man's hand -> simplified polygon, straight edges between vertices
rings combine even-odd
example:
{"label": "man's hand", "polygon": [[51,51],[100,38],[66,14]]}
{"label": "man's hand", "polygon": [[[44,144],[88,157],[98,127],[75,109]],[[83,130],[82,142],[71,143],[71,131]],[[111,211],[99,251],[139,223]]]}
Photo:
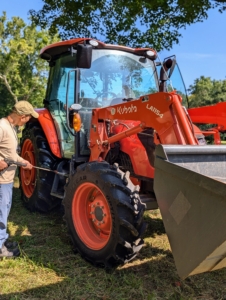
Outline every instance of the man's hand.
{"label": "man's hand", "polygon": [[0,170],[2,170],[8,167],[8,165],[4,160],[0,160]]}
{"label": "man's hand", "polygon": [[29,161],[25,160],[24,160],[21,162],[26,164],[26,166],[22,166],[23,169],[26,169],[31,170],[33,167],[32,163],[31,165]]}

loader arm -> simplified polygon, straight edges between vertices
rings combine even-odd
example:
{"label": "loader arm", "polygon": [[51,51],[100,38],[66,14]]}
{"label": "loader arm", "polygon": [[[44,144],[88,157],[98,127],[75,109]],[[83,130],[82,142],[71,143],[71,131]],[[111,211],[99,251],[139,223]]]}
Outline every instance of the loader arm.
{"label": "loader arm", "polygon": [[[184,108],[181,105],[181,97],[174,92],[168,93],[160,92],[154,94],[143,96],[137,100],[126,102],[125,103],[98,109],[94,109],[92,113],[92,118],[90,134],[90,148],[91,150],[90,161],[99,159],[100,157],[104,159],[109,150],[110,144],[132,135],[140,132],[148,128],[153,128],[157,133],[159,143],[166,144],[197,145],[198,143],[193,131],[193,127],[186,115]],[[116,120],[139,120],[140,122],[137,126],[128,129],[113,136],[108,136],[106,129],[106,122],[113,122]]]}

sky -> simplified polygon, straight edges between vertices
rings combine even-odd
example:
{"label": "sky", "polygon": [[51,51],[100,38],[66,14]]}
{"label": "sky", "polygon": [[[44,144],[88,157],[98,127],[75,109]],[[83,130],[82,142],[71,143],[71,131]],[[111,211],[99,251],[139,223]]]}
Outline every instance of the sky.
{"label": "sky", "polygon": [[[208,19],[202,22],[187,26],[186,30],[179,31],[182,35],[179,44],[173,46],[173,48],[169,51],[161,51],[159,54],[160,58],[163,59],[171,55],[176,55],[177,60],[187,88],[194,83],[195,79],[200,78],[200,76],[210,77],[213,80],[222,80],[226,79],[226,12],[221,14],[216,10],[210,10]],[[0,12],[6,11],[8,19],[14,16],[18,16],[26,21],[28,17],[28,12],[31,8],[37,10],[42,8],[43,0],[0,0]]]}

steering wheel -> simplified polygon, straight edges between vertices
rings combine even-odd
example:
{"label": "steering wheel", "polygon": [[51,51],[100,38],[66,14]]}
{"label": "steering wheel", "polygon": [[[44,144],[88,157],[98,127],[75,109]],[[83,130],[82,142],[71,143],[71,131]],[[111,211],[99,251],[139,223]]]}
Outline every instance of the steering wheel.
{"label": "steering wheel", "polygon": [[102,97],[109,95],[113,95],[110,97],[112,98],[110,99],[115,98],[118,96],[113,92],[100,92],[95,99],[96,100],[101,97]]}

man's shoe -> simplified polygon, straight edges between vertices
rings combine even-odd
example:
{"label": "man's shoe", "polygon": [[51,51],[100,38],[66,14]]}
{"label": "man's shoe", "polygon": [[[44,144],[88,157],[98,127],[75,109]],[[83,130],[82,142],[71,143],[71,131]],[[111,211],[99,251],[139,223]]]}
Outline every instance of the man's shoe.
{"label": "man's shoe", "polygon": [[7,249],[7,248],[3,243],[2,248],[0,248],[0,258],[5,258],[3,257],[10,258],[14,258],[19,256],[20,254],[20,252],[18,248],[11,250]]}
{"label": "man's shoe", "polygon": [[18,243],[16,241],[12,241],[6,240],[4,243],[5,247],[8,249],[14,249],[18,247]]}

